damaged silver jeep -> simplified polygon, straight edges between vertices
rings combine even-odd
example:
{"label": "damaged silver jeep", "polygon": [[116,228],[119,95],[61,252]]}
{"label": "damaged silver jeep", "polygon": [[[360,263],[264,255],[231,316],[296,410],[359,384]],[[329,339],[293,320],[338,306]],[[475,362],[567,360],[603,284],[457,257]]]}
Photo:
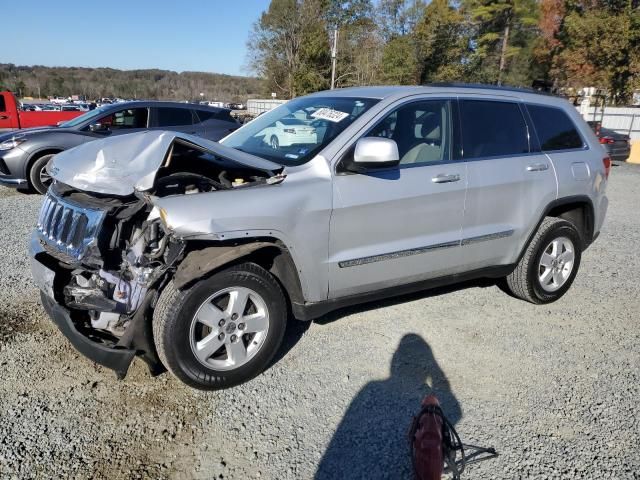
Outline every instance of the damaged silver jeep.
{"label": "damaged silver jeep", "polygon": [[519,91],[452,87],[363,88],[324,92],[295,99],[255,119],[218,143],[175,132],[149,131],[90,142],[56,155],[47,169],[54,180],[44,200],[30,246],[33,272],[46,311],[78,351],[123,378],[136,355],[147,363],[152,375],[168,370],[193,388],[216,389],[237,385],[257,375],[267,367],[282,342],[288,317],[307,321],[343,306],[478,277],[500,278],[515,296],[537,304],[555,301],[567,291],[577,273],[582,251],[597,237],[607,208],[605,189],[610,164],[590,129],[569,104],[556,98]]}

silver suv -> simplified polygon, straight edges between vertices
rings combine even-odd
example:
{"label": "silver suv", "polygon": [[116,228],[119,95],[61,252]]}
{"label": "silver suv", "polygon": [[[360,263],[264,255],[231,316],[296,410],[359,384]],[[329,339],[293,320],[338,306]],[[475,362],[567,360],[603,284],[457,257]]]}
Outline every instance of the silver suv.
{"label": "silver suv", "polygon": [[253,120],[218,143],[176,132],[150,131],[91,142],[56,155],[48,169],[55,181],[46,196],[31,243],[32,269],[47,312],[80,353],[124,376],[134,355],[146,360],[153,375],[168,370],[194,388],[215,389],[236,385],[258,375],[272,359],[282,341],[288,319],[310,320],[344,306],[479,277],[497,278],[511,294],[538,305],[557,300],[568,290],[578,271],[582,252],[598,237],[607,209],[606,185],[611,163],[589,127],[570,104],[556,97],[520,90],[453,85],[424,87],[378,87],[335,90],[297,98]]}

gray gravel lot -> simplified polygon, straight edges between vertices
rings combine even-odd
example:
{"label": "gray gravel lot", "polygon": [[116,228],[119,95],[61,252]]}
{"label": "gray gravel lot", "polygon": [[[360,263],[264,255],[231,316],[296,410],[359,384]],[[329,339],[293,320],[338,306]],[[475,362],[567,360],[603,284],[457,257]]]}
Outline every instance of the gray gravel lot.
{"label": "gray gravel lot", "polygon": [[605,228],[599,240],[585,253],[577,281],[565,297],[553,305],[535,306],[513,299],[492,285],[474,283],[336,312],[310,325],[294,323],[278,361],[256,380],[228,391],[205,393],[190,390],[168,375],[151,378],[142,362],[135,362],[126,381],[117,381],[111,371],[94,365],[75,352],[45,316],[29,276],[26,243],[42,198],[0,188],[0,370],[0,478],[314,478],[410,478],[406,432],[422,396],[433,389],[444,402],[444,407],[465,442],[496,446],[501,457],[470,467],[463,478],[485,479],[539,478],[640,479],[640,406],[640,166],[624,164],[614,168],[609,188],[610,206]]}

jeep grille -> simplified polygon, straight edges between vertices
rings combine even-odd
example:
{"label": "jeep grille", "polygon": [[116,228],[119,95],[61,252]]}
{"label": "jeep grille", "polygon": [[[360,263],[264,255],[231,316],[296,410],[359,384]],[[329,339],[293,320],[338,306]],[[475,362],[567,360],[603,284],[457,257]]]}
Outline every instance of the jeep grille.
{"label": "jeep grille", "polygon": [[62,199],[49,190],[42,205],[37,225],[37,229],[41,239],[50,253],[57,252],[66,260],[80,261],[85,255],[87,250],[94,242],[95,238],[105,216],[106,212],[102,210],[89,208],[76,204],[66,199]]}

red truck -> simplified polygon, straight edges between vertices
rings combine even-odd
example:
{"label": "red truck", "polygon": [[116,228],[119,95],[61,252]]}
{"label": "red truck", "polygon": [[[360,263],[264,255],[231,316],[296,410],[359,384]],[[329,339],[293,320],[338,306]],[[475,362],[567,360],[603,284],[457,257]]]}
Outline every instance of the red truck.
{"label": "red truck", "polygon": [[55,126],[59,122],[69,120],[82,114],[84,112],[76,111],[21,111],[19,103],[11,91],[0,91],[0,131],[43,126]]}

